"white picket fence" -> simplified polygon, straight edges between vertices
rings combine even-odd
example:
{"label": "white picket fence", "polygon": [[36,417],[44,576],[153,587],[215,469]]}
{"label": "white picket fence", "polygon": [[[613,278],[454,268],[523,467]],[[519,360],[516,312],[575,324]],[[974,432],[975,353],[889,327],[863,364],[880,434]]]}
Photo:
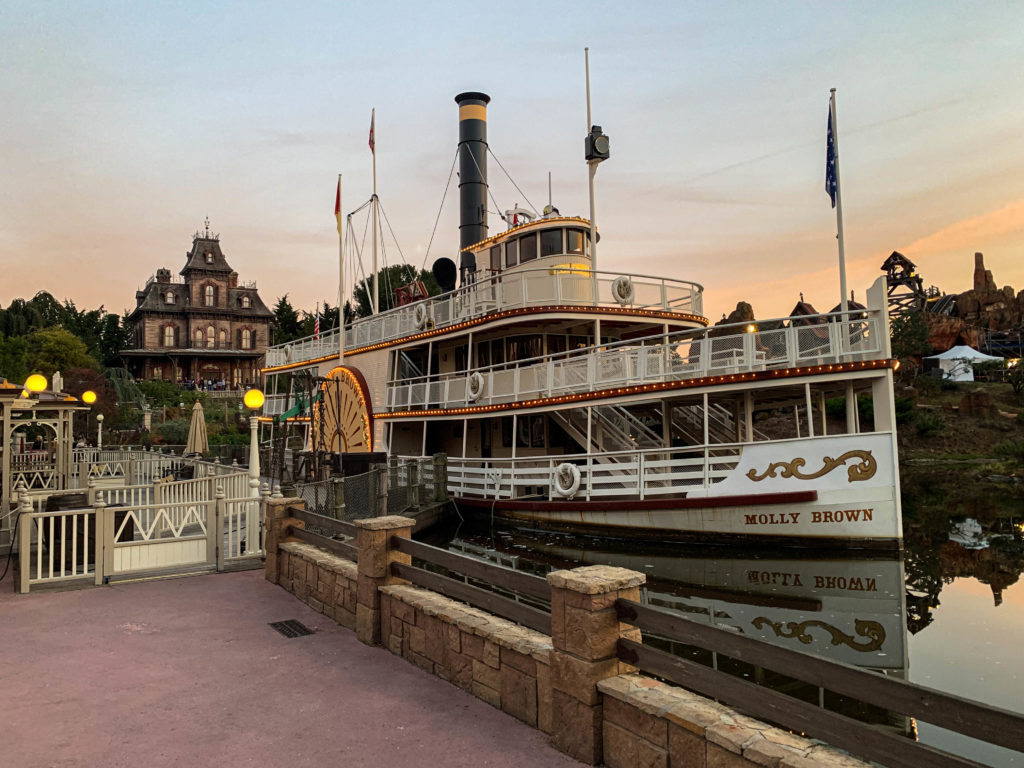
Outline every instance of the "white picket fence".
{"label": "white picket fence", "polygon": [[28,592],[33,587],[65,581],[89,580],[98,585],[117,577],[179,572],[190,570],[223,570],[257,563],[262,553],[262,524],[265,501],[270,497],[269,488],[265,484],[259,495],[253,495],[246,473],[237,471],[190,480],[156,482],[107,488],[92,487],[88,492],[93,502],[88,508],[55,512],[36,508],[26,490],[19,497],[20,592]]}

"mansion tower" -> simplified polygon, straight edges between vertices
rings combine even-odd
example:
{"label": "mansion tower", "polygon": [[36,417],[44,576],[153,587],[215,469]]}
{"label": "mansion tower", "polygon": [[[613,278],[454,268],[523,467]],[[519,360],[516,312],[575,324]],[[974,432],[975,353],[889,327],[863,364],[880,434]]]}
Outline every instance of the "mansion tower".
{"label": "mansion tower", "polygon": [[229,266],[221,249],[218,235],[210,233],[207,220],[205,231],[195,233],[191,250],[186,256],[186,264],[177,277],[167,268],[160,268],[136,294],[137,306],[130,315],[134,331],[134,347],[121,353],[129,370],[138,379],[165,380],[181,384],[188,381],[224,383],[227,388],[236,389],[258,383],[260,370],[269,339],[269,326],[272,314],[259,297],[254,283],[240,283],[236,272]]}

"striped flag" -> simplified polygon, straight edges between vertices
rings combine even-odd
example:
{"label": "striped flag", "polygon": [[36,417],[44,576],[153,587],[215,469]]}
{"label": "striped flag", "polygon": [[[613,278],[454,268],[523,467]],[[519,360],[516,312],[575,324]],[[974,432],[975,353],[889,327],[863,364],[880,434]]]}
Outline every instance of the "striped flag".
{"label": "striped flag", "polygon": [[836,159],[832,106],[830,101],[828,115],[826,162],[825,189],[831,200],[832,208],[836,208],[837,188]]}
{"label": "striped flag", "polygon": [[375,154],[375,107],[371,113],[371,124],[369,132],[369,139],[368,143],[371,150],[371,152]]}
{"label": "striped flag", "polygon": [[318,340],[320,335],[320,325],[319,304],[317,303],[314,325],[314,340]]}

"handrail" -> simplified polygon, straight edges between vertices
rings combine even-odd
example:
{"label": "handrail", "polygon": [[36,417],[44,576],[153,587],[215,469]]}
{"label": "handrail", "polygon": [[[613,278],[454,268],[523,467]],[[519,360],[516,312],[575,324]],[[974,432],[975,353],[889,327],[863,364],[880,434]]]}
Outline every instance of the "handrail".
{"label": "handrail", "polygon": [[308,524],[332,531],[332,533],[347,536],[351,538],[356,538],[359,529],[352,523],[325,516],[305,510],[294,507],[289,507],[287,515]]}
{"label": "handrail", "polygon": [[392,561],[390,568],[392,574],[427,589],[464,602],[545,634],[551,635],[551,613],[515,601],[496,593],[477,587],[416,567]]}
{"label": "handrail", "polygon": [[[1024,751],[1024,715],[998,708],[831,660],[827,660],[772,645],[718,628],[696,623],[670,611],[619,598],[615,607],[620,620],[638,627],[644,632],[715,651],[739,661],[768,669],[872,705],[914,716],[935,725],[1018,751]],[[643,660],[636,642],[620,641],[624,650],[641,656],[641,669]],[[838,733],[817,733],[838,746],[849,748],[836,738]],[[751,699],[744,697],[731,703],[750,709]],[[651,671],[660,676],[666,671],[664,659]],[[710,694],[728,700],[723,690],[716,687]],[[779,712],[773,707],[771,712],[753,714],[778,718]],[[889,765],[890,755],[872,757]],[[789,722],[790,727],[805,728],[802,724]],[[689,680],[693,670],[681,671]],[[715,686],[721,685],[720,678],[716,678]],[[906,739],[898,742],[906,746]]]}
{"label": "handrail", "polygon": [[289,525],[284,532],[286,536],[293,537],[317,547],[341,556],[354,562],[358,561],[358,548],[350,543],[344,542]]}
{"label": "handrail", "polygon": [[424,561],[470,577],[482,580],[497,586],[507,588],[549,602],[551,598],[551,587],[544,578],[520,572],[495,564],[487,563],[483,561],[399,536],[391,536],[391,547],[398,551]]}

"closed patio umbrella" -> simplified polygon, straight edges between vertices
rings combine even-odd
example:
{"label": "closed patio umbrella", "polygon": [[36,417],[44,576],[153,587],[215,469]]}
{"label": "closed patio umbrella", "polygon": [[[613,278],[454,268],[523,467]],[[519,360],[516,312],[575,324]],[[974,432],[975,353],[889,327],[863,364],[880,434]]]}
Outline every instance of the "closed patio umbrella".
{"label": "closed patio umbrella", "polygon": [[197,400],[193,407],[187,440],[185,450],[185,455],[194,454],[203,454],[209,450],[204,413],[201,403]]}

